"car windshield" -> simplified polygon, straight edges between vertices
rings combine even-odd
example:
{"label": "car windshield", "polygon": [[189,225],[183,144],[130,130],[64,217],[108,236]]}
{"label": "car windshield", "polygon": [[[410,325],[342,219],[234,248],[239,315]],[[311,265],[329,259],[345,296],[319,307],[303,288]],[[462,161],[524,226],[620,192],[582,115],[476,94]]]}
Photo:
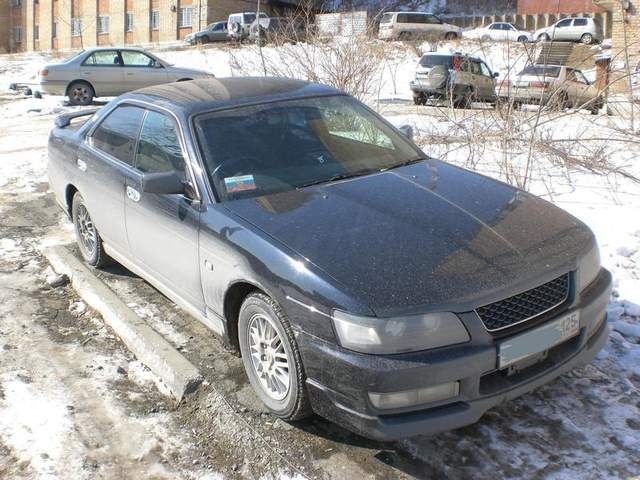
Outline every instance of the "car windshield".
{"label": "car windshield", "polygon": [[311,185],[380,171],[423,159],[425,155],[405,138],[356,100],[344,95],[309,98],[270,103],[202,114],[195,118],[196,134],[209,177],[220,199],[231,200],[287,191]]}
{"label": "car windshield", "polygon": [[393,18],[393,13],[385,13],[381,18],[380,22],[381,24],[386,23],[391,23]]}
{"label": "car windshield", "polygon": [[560,67],[558,66],[532,65],[529,65],[522,70],[519,74],[520,75],[540,76],[553,77],[558,78],[560,71]]}
{"label": "car windshield", "polygon": [[424,67],[444,66],[450,69],[453,68],[453,57],[449,55],[424,55],[420,60],[419,64]]}

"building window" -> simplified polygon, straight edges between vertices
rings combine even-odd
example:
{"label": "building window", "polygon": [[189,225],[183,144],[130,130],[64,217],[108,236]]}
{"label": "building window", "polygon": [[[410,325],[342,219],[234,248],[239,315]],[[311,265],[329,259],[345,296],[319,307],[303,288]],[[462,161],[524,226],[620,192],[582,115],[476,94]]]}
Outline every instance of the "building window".
{"label": "building window", "polygon": [[14,41],[17,43],[21,43],[22,39],[22,28],[20,27],[14,27],[13,30]]}
{"label": "building window", "polygon": [[178,26],[181,28],[186,27],[192,27],[193,11],[193,7],[180,7]]}
{"label": "building window", "polygon": [[71,22],[71,33],[73,37],[81,36],[81,20],[77,18],[73,18]]}
{"label": "building window", "polygon": [[39,40],[39,25],[34,25],[33,34],[34,41],[35,40]]}
{"label": "building window", "polygon": [[151,29],[153,30],[157,30],[159,29],[160,17],[160,12],[156,10],[155,10],[151,12]]}
{"label": "building window", "polygon": [[133,13],[128,12],[126,13],[125,14],[125,31],[128,32],[132,32],[133,30]]}
{"label": "building window", "polygon": [[58,23],[54,22],[52,24],[52,38],[57,38],[57,24]]}
{"label": "building window", "polygon": [[108,34],[109,32],[109,17],[107,16],[98,16],[97,19],[97,27],[96,25],[97,34]]}
{"label": "building window", "polygon": [[22,3],[22,1],[20,0],[12,0],[11,5],[14,7],[21,7]]}

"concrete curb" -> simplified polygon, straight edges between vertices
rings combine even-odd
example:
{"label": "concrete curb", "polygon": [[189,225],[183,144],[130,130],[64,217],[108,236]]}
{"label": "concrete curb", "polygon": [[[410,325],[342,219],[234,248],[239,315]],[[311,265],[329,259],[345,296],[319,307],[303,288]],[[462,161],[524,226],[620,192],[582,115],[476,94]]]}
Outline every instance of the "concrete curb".
{"label": "concrete curb", "polygon": [[103,282],[65,246],[57,246],[45,249],[44,254],[57,272],[68,276],[74,288],[86,303],[103,315],[104,320],[115,332],[136,357],[164,382],[175,399],[179,401],[187,394],[195,390],[203,380],[197,368],[193,365],[161,336],[139,317]]}

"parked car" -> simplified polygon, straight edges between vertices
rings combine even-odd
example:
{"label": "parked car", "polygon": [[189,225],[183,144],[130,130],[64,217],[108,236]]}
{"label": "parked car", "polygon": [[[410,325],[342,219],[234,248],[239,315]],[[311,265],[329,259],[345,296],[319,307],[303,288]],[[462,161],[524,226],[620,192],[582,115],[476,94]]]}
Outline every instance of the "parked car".
{"label": "parked car", "polygon": [[279,41],[290,41],[295,42],[304,40],[306,33],[304,25],[294,19],[282,17],[270,17],[265,20],[264,19],[256,20],[250,25],[250,39],[256,42],[259,38],[262,43],[271,43]]}
{"label": "parked car", "polygon": [[[256,12],[244,12],[242,13],[236,13],[229,15],[228,22],[227,21],[229,31],[228,35],[230,40],[237,41],[241,41],[246,39],[249,37],[251,24],[256,20]],[[260,12],[259,16],[262,22],[267,23],[268,16],[264,12]]]}
{"label": "parked car", "polygon": [[435,15],[430,13],[414,12],[389,12],[382,15],[379,27],[379,38],[385,40],[404,40],[427,39],[440,39],[453,40],[461,37],[462,31],[460,27],[443,22],[440,18]]}
{"label": "parked car", "polygon": [[189,34],[184,38],[185,42],[191,45],[215,42],[226,41],[228,40],[228,30],[226,21],[221,21],[212,23],[203,30]]}
{"label": "parked car", "polygon": [[541,104],[561,109],[568,108],[580,108],[589,109],[592,114],[597,114],[604,104],[604,92],[590,82],[580,70],[568,66],[532,64],[526,67],[512,80],[506,79],[499,84],[498,95],[501,99],[511,101],[517,106],[524,104]]}
{"label": "parked car", "polygon": [[495,81],[497,74],[492,72],[482,59],[458,53],[427,53],[421,57],[416,69],[414,80],[410,82],[410,87],[413,93],[414,104],[423,105],[430,100],[440,101],[445,100],[449,101],[457,108],[467,108],[473,101],[490,102],[496,102]]}
{"label": "parked car", "polygon": [[266,409],[286,420],[301,419],[313,411],[363,435],[384,440],[454,429],[477,421],[487,409],[529,391],[592,359],[608,339],[606,312],[612,276],[600,266],[598,247],[589,228],[566,212],[537,197],[506,184],[426,156],[412,141],[354,98],[329,87],[289,79],[237,78],[193,81],[147,88],[118,97],[83,123],[68,124],[83,112],[62,115],[50,135],[48,172],[54,196],[73,221],[81,255],[92,266],[102,266],[111,257],[144,278],[239,350],[250,382]]}
{"label": "parked car", "polygon": [[539,29],[534,32],[533,37],[538,41],[570,41],[581,42],[585,44],[590,44],[603,41],[602,26],[592,18],[586,17],[576,17],[574,18],[564,18],[547,27]]}
{"label": "parked car", "polygon": [[495,22],[483,27],[473,29],[464,31],[462,33],[463,38],[476,39],[486,41],[490,40],[499,41],[506,41],[529,42],[533,41],[533,37],[531,33],[527,31],[521,30],[513,24],[504,22]]}
{"label": "parked car", "polygon": [[72,105],[90,105],[95,97],[116,96],[126,92],[144,87],[177,81],[214,77],[211,73],[201,70],[174,66],[142,49],[130,48],[97,47],[84,50],[62,62],[46,65],[38,71],[39,91],[53,95],[66,95]]}

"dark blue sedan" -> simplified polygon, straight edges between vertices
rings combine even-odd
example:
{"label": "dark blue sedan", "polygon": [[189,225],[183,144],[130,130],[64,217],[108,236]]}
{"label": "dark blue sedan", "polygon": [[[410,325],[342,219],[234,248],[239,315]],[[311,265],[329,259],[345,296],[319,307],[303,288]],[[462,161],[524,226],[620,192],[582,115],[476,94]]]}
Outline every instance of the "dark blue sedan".
{"label": "dark blue sedan", "polygon": [[80,251],[88,264],[98,267],[113,259],[140,275],[241,352],[249,381],[270,412],[286,420],[300,419],[315,412],[370,438],[391,439],[452,429],[475,422],[492,406],[524,393],[593,358],[607,339],[605,312],[611,285],[610,274],[600,266],[598,247],[590,230],[577,219],[539,198],[505,184],[428,157],[405,136],[356,99],[328,87],[295,80],[264,78],[233,78],[190,81],[146,88],[119,97],[90,117],[86,111],[58,117],[49,142],[49,177],[55,196],[74,224]]}

